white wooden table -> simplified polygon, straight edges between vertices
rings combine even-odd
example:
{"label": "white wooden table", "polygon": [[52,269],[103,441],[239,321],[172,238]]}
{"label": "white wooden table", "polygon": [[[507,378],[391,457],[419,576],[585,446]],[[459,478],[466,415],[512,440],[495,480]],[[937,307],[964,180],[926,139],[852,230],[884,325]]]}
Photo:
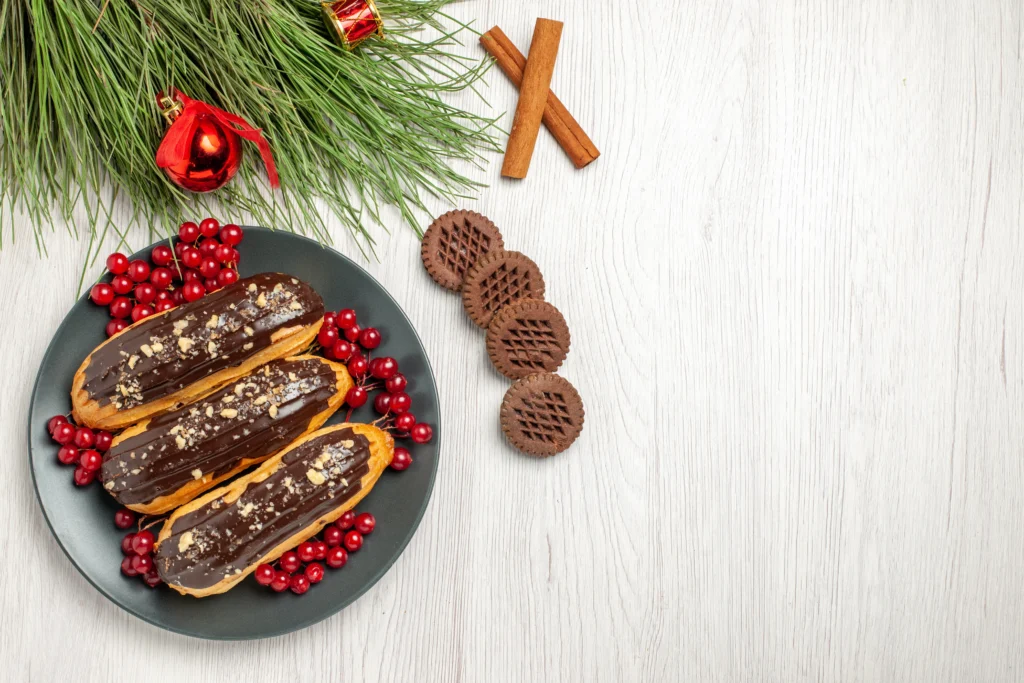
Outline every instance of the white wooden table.
{"label": "white wooden table", "polygon": [[[508,245],[535,258],[573,331],[573,349],[563,370],[586,398],[587,427],[572,452],[544,462],[521,456],[504,444],[496,413],[507,383],[490,368],[481,338],[455,298],[432,284],[419,264],[417,240],[394,216],[381,236],[381,262],[368,264],[417,324],[438,374],[447,434],[434,496],[421,528],[400,560],[375,588],[344,612],[300,633],[254,644],[202,642],[156,630],[108,603],[72,568],[50,536],[34,499],[25,456],[25,423],[31,383],[48,340],[74,297],[82,247],[62,234],[52,236],[49,259],[39,262],[24,224],[17,243],[0,251],[3,329],[0,358],[2,473],[0,657],[10,681],[505,681],[997,681],[1024,677],[1024,319],[1021,215],[1024,103],[1022,5],[1014,0],[896,1],[892,2],[480,0],[451,9],[485,29],[496,23],[525,48],[538,15],[567,21],[554,87],[604,151],[599,162],[577,173],[545,132],[526,182],[502,181],[498,155],[479,177],[492,183],[474,205],[502,226]],[[498,111],[515,107],[513,87],[495,71],[487,95]],[[342,252],[357,253],[340,228],[334,232]]]}

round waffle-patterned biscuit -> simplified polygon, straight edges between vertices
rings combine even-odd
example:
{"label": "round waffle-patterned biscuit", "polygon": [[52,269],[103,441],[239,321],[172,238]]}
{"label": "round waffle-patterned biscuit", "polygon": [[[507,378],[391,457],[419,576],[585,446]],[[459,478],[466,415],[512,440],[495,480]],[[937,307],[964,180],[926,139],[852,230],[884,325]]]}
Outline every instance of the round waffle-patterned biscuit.
{"label": "round waffle-patterned biscuit", "polygon": [[462,290],[463,304],[467,313],[478,326],[486,328],[495,314],[507,305],[524,298],[543,299],[545,288],[543,276],[535,263],[522,253],[511,251],[497,251],[485,255],[467,272]]}
{"label": "round waffle-patterned biscuit", "polygon": [[503,249],[503,238],[494,223],[481,214],[464,210],[447,212],[436,219],[428,228],[423,237],[421,247],[421,258],[429,274],[438,284],[452,291],[459,291],[462,287],[466,271],[483,256],[491,251]]}
{"label": "round waffle-patterned biscuit", "polygon": [[486,343],[489,357],[498,371],[513,380],[540,372],[555,372],[564,360],[570,347],[570,332],[563,316],[556,307],[545,301],[534,299],[521,299],[498,311],[492,319],[487,330]]}
{"label": "round waffle-patterned biscuit", "polygon": [[568,381],[557,375],[545,373],[532,375],[515,382],[506,393],[501,408],[501,426],[509,442],[520,451],[537,457],[547,457],[555,455],[568,449],[581,433],[584,422],[584,407],[578,392]]}

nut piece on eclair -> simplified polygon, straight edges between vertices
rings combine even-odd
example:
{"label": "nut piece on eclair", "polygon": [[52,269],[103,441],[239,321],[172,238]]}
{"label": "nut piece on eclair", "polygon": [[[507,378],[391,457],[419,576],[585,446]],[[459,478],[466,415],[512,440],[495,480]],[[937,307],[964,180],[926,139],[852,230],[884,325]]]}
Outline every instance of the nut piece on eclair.
{"label": "nut piece on eclair", "polygon": [[320,430],[300,439],[255,470],[179,508],[164,522],[153,557],[161,579],[180,593],[200,597],[223,593],[239,583],[261,563],[275,561],[287,550],[308,539],[352,508],[369,492],[393,457],[394,443],[389,433],[366,424],[344,424]]}
{"label": "nut piece on eclair", "polygon": [[71,397],[76,422],[96,429],[117,430],[194,401],[271,360],[298,353],[313,341],[322,323],[324,308],[321,298],[309,285],[291,276],[277,273],[263,273],[240,281],[197,300],[137,322],[103,343],[85,359],[73,378]]}
{"label": "nut piece on eclair", "polygon": [[115,438],[99,473],[103,487],[121,504],[144,514],[162,514],[179,506],[253,465],[262,462],[297,439],[321,427],[340,406],[353,383],[345,366],[314,356],[299,356],[272,361],[197,402],[146,420],[127,429]]}

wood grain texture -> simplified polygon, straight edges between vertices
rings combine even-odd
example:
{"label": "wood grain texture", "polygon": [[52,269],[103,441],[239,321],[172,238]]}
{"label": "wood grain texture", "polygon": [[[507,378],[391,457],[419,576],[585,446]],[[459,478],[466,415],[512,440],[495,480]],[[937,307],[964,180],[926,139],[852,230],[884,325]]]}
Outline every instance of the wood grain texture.
{"label": "wood grain texture", "polygon": [[[1024,15],[1016,0],[858,2],[746,1],[479,0],[450,8],[482,30],[496,24],[524,46],[539,15],[566,22],[552,87],[603,151],[601,160],[578,172],[544,131],[527,181],[501,180],[499,154],[479,176],[492,184],[471,207],[495,219],[510,246],[534,258],[573,332],[573,348],[561,372],[577,385],[587,405],[587,427],[572,452],[546,461],[519,456],[503,444],[496,414],[508,382],[488,365],[481,332],[464,315],[458,298],[435,286],[420,266],[416,239],[392,214],[372,270],[411,315],[437,371],[447,434],[434,497],[413,543],[380,583],[343,613],[300,633],[258,643],[206,643],[161,632],[123,613],[93,590],[64,559],[36,507],[24,454],[27,398],[46,343],[73,299],[81,246],[55,233],[48,259],[38,264],[27,231],[0,253],[0,284],[8,333],[0,343],[1,475],[9,485],[0,505],[0,537],[8,551],[0,583],[0,656],[10,680],[136,681],[125,659],[144,657],[148,681],[712,681],[1013,681],[1024,676],[1024,457],[1024,264],[1021,224],[1024,146]],[[485,95],[510,124],[515,88],[495,70]],[[356,256],[354,245],[336,228],[339,250]]]}

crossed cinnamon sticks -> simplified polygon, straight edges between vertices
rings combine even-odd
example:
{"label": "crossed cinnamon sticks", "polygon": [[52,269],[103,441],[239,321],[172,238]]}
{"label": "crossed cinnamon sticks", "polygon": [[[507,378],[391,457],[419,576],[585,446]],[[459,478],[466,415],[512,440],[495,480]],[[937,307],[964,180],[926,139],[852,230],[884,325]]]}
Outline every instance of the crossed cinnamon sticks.
{"label": "crossed cinnamon sticks", "polygon": [[498,26],[481,35],[480,41],[485,50],[494,57],[499,67],[521,91],[502,172],[507,177],[524,178],[528,170],[541,120],[550,131],[578,169],[585,167],[601,154],[580,125],[549,87],[559,45],[562,23],[538,18],[528,60]]}

